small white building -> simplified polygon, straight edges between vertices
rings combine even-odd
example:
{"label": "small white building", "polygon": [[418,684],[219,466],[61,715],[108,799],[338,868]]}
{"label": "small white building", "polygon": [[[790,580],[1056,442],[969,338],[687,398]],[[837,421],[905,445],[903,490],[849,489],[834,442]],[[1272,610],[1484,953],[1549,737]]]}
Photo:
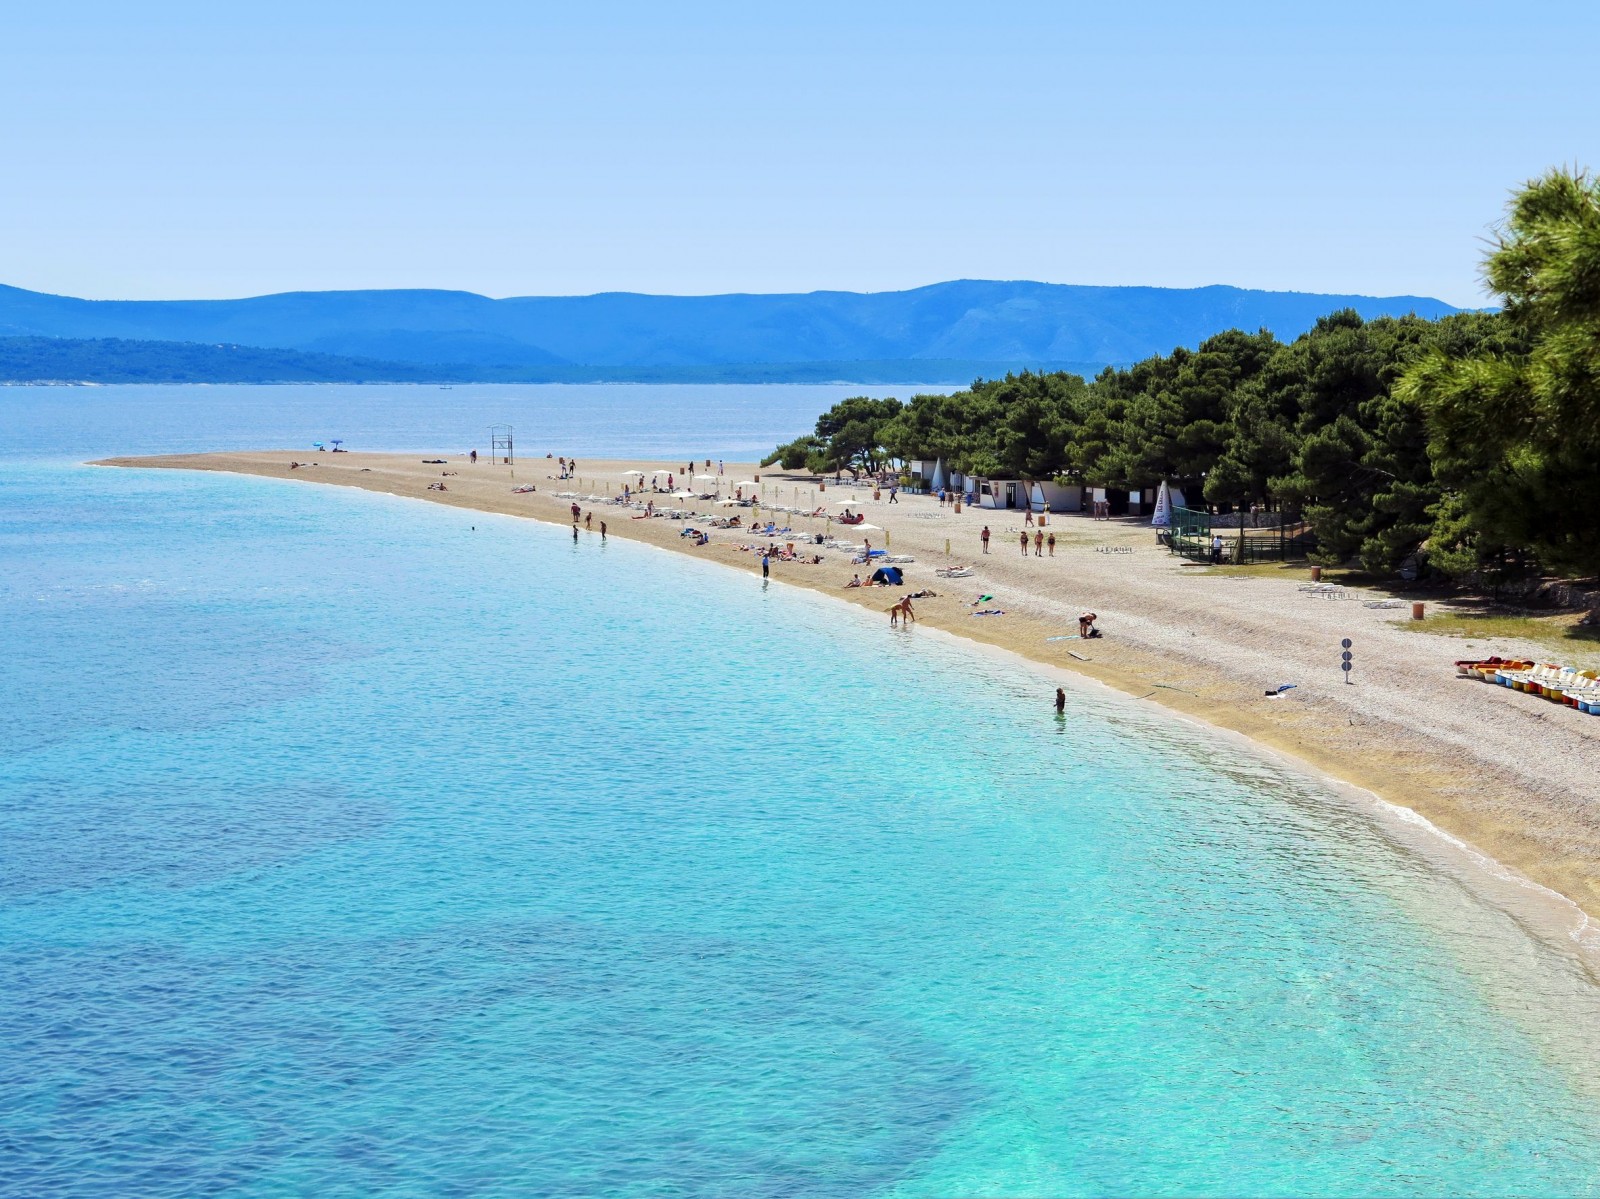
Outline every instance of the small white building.
{"label": "small white building", "polygon": [[1063,485],[1050,481],[1036,481],[1031,484],[1030,502],[1033,512],[1043,512],[1047,504],[1051,513],[1078,512],[1083,510],[1083,487],[1076,485]]}
{"label": "small white building", "polygon": [[976,495],[976,505],[983,508],[1000,509],[1021,509],[1029,505],[1029,484],[1021,480],[1009,480],[969,477],[967,490]]}

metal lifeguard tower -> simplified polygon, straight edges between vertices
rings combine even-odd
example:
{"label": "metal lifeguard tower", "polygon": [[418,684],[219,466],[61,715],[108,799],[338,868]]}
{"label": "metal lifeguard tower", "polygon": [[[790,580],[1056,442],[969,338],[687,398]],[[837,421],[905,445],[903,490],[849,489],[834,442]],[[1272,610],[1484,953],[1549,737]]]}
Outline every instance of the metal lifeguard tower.
{"label": "metal lifeguard tower", "polygon": [[514,465],[514,444],[513,427],[508,424],[490,426],[490,451],[491,461],[507,465]]}

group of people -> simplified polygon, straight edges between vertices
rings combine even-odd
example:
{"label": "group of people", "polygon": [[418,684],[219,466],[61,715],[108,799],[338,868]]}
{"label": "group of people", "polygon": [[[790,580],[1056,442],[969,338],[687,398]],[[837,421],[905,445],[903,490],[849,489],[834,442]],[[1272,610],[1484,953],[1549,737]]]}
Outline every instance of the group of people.
{"label": "group of people", "polygon": [[[1056,545],[1056,537],[1053,530],[1047,534],[1041,529],[1036,528],[1032,535],[1025,530],[1019,532],[1019,543],[1021,554],[1027,557],[1031,543],[1034,556],[1045,556],[1045,550],[1053,558]],[[991,529],[986,525],[980,531],[980,540],[983,554],[990,554]]]}
{"label": "group of people", "polygon": [[[1054,556],[1056,538],[1053,531],[1047,535],[1041,530],[1036,529],[1031,539],[1035,556],[1043,556],[1044,549],[1048,547],[1050,557]],[[1020,535],[1020,544],[1022,556],[1027,556],[1030,542],[1030,535],[1024,530]]]}

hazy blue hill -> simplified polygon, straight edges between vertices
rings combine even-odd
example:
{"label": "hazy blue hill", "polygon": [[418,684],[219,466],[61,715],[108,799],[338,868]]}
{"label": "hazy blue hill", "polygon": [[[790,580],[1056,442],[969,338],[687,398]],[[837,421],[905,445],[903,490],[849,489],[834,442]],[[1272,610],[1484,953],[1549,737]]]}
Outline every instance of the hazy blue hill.
{"label": "hazy blue hill", "polygon": [[476,368],[496,376],[539,368],[527,377],[557,374],[564,367],[678,370],[739,365],[960,361],[1021,365],[1128,363],[1230,328],[1267,329],[1292,339],[1329,311],[1350,306],[1367,317],[1415,312],[1432,318],[1457,309],[1425,297],[1369,297],[1257,291],[1222,286],[1183,290],[1135,287],[1089,287],[1020,282],[956,281],[900,292],[690,296],[684,297],[613,293],[576,297],[521,297],[497,300],[465,292],[410,290],[288,293],[234,300],[168,301],[89,301],[0,286],[0,335],[138,339],[285,348],[392,361]]}
{"label": "hazy blue hill", "polygon": [[[926,385],[966,385],[976,378],[1002,376],[1012,365],[1005,362],[948,359],[602,367],[562,364],[515,366],[483,366],[386,361],[288,349],[131,339],[94,338],[0,337],[0,383],[107,383],[460,382],[544,383],[635,382],[646,383],[780,383],[839,382]],[[1091,375],[1098,364],[1064,362],[1045,364],[1050,368]]]}
{"label": "hazy blue hill", "polygon": [[144,340],[25,337],[0,337],[0,382],[173,383],[390,382],[424,382],[448,376],[451,372],[420,364],[384,362],[283,349],[220,344],[202,344]]}

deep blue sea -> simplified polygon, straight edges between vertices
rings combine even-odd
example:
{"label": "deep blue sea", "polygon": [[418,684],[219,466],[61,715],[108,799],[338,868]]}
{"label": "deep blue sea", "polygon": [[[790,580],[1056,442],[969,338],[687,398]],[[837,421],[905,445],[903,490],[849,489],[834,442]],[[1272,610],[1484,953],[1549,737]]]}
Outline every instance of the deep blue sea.
{"label": "deep blue sea", "polygon": [[[6,1196],[593,1196],[1567,1195],[1600,1194],[1600,1001],[1575,959],[1391,836],[1364,805],[1135,702],[1086,691],[1061,720],[1032,668],[703,562],[543,525],[358,492],[243,477],[80,467],[73,457],[348,437],[361,448],[463,446],[425,389],[398,389],[392,428],[371,394],[341,420],[336,388],[0,389],[0,1193]],[[577,389],[529,388],[517,417],[570,453],[734,454],[801,431],[819,403],[860,389],[625,387],[564,407]],[[274,436],[273,406],[287,394],[296,426]]]}

